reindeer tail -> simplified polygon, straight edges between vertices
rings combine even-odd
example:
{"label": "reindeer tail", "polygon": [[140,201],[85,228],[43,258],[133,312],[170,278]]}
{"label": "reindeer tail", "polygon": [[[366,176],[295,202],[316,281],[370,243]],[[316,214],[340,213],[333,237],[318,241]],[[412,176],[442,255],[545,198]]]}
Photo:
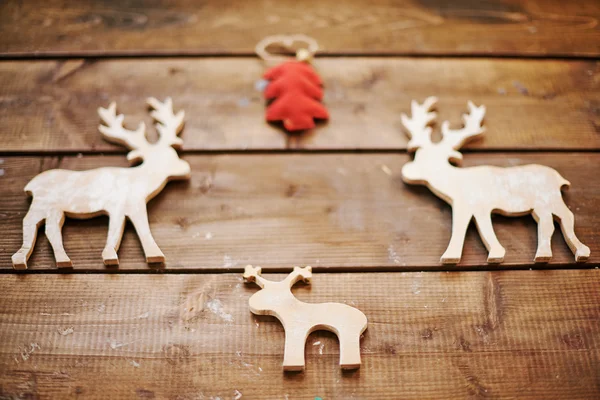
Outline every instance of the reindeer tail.
{"label": "reindeer tail", "polygon": [[34,183],[34,179],[32,179],[32,180],[28,182],[24,189],[24,190],[27,194],[32,195],[33,193],[33,189],[34,189],[36,185]]}
{"label": "reindeer tail", "polygon": [[24,190],[28,195],[33,196],[34,192],[40,188],[40,187],[44,187],[45,184],[48,183],[48,179],[44,177],[53,171],[54,170],[48,170],[50,171],[45,171],[36,176],[27,183],[24,189]]}
{"label": "reindeer tail", "polygon": [[560,187],[561,190],[568,190],[571,184],[570,182],[557,173],[559,179]]}

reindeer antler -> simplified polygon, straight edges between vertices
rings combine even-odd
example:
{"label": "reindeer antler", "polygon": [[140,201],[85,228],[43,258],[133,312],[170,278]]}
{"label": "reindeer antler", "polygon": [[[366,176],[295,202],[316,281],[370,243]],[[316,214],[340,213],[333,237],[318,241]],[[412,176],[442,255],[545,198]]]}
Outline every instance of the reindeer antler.
{"label": "reindeer antler", "polygon": [[107,125],[100,125],[98,129],[108,141],[125,146],[132,151],[128,154],[127,159],[131,161],[141,158],[140,150],[149,146],[145,136],[145,125],[142,121],[139,125],[137,130],[133,131],[123,128],[124,115],[116,113],[116,103],[112,102],[108,108],[98,108],[98,113],[102,121]]}
{"label": "reindeer antler", "polygon": [[442,142],[451,146],[453,150],[458,150],[468,141],[482,134],[486,130],[481,126],[485,113],[486,109],[484,105],[476,107],[473,102],[468,101],[469,114],[463,114],[464,127],[462,129],[454,130],[450,129],[448,121],[444,121],[441,128],[443,136]]}
{"label": "reindeer antler", "polygon": [[294,285],[297,281],[301,280],[307,283],[311,283],[312,273],[312,267],[308,266],[303,268],[295,266],[293,270],[284,280],[289,283],[290,287]]}
{"label": "reindeer antler", "polygon": [[260,276],[262,271],[261,267],[254,267],[251,265],[247,265],[244,272],[243,277],[246,282],[253,282],[262,288],[266,285],[268,281]]}
{"label": "reindeer antler", "polygon": [[147,103],[154,109],[151,113],[151,116],[157,121],[156,128],[160,136],[159,143],[172,146],[179,149],[183,143],[182,139],[177,136],[181,131],[183,127],[183,122],[185,114],[184,111],[180,111],[176,114],[173,113],[172,100],[169,96],[163,104],[155,98],[147,98]]}
{"label": "reindeer antler", "polygon": [[261,275],[262,269],[259,267],[254,267],[251,265],[246,265],[244,272],[243,277],[246,282],[254,282],[262,288],[270,283],[278,283],[285,282],[291,287],[300,280],[302,280],[307,283],[310,283],[312,276],[312,269],[309,265],[303,268],[295,266],[293,270],[283,281],[279,282],[274,282],[264,279]]}
{"label": "reindeer antler", "polygon": [[421,104],[420,104],[414,100],[411,103],[411,115],[410,119],[405,113],[401,113],[401,120],[405,128],[407,129],[410,140],[408,144],[408,151],[415,151],[417,148],[426,146],[431,144],[431,134],[432,130],[429,126],[434,120],[436,117],[436,112],[430,112],[431,108],[435,105],[438,99],[435,97],[429,97]]}

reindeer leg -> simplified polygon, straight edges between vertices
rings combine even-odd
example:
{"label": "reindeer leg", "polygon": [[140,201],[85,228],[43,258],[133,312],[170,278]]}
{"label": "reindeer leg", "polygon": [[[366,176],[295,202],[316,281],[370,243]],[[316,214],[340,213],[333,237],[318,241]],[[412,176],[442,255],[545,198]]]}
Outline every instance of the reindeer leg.
{"label": "reindeer leg", "polygon": [[304,369],[305,365],[305,359],[304,354],[305,350],[306,330],[301,327],[290,326],[285,328],[285,345],[283,367],[284,371],[300,371]]}
{"label": "reindeer leg", "polygon": [[144,203],[144,207],[139,207],[132,213],[128,215],[135,228],[145,253],[147,263],[159,263],[164,262],[165,258],[164,255],[156,243],[150,231],[146,207]]}
{"label": "reindeer leg", "polygon": [[340,345],[340,365],[342,369],[354,369],[359,368],[361,363],[360,350],[360,334],[357,332],[341,332],[338,337]]}
{"label": "reindeer leg", "polygon": [[538,212],[534,209],[532,214],[538,225],[538,245],[534,261],[537,263],[547,262],[551,260],[552,256],[551,243],[551,239],[554,232],[554,223],[551,214],[546,211],[546,213]]}
{"label": "reindeer leg", "polygon": [[475,215],[475,221],[481,238],[488,252],[487,263],[500,263],[504,260],[505,250],[503,246],[499,242],[493,229],[491,217],[491,213],[485,212],[487,213],[479,213]]}
{"label": "reindeer leg", "polygon": [[72,262],[64,250],[61,230],[64,223],[65,216],[63,212],[59,210],[50,210],[46,217],[46,230],[45,228],[46,235],[53,249],[57,267],[61,268],[66,267],[72,267]]}
{"label": "reindeer leg", "polygon": [[38,228],[42,223],[45,217],[45,213],[43,211],[36,209],[35,202],[32,202],[30,209],[23,220],[23,242],[22,246],[12,257],[13,269],[27,269],[27,261],[35,245]]}
{"label": "reindeer leg", "polygon": [[118,266],[119,262],[117,254],[121,241],[125,224],[125,219],[124,215],[110,215],[108,232],[106,244],[102,254],[104,264],[108,266],[111,265]]}
{"label": "reindeer leg", "polygon": [[444,264],[456,264],[460,261],[462,253],[466,231],[469,224],[472,218],[472,214],[457,206],[453,206],[452,233],[450,242],[440,261]]}
{"label": "reindeer leg", "polygon": [[574,254],[576,262],[583,262],[587,261],[590,255],[590,248],[579,241],[574,231],[574,215],[564,203],[562,203],[554,210],[554,214],[559,218],[562,232],[565,240]]}

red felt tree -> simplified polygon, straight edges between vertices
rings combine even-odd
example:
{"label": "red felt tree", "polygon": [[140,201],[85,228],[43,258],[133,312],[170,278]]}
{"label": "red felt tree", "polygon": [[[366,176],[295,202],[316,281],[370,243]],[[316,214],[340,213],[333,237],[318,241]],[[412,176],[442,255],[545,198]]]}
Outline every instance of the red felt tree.
{"label": "red felt tree", "polygon": [[267,121],[283,121],[284,127],[289,131],[307,130],[315,126],[314,119],[328,119],[329,115],[326,109],[320,101],[323,97],[322,82],[319,76],[308,63],[297,61],[289,61],[265,71],[264,78],[270,81],[264,93],[265,98],[269,100],[274,99],[267,108],[266,115]]}

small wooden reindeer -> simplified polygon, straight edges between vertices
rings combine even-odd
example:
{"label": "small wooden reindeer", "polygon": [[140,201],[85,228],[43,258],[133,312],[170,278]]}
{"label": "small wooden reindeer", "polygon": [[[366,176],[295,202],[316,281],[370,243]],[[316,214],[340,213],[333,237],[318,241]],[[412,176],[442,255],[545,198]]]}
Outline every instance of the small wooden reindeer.
{"label": "small wooden reindeer", "polygon": [[148,263],[164,262],[164,256],[152,237],[149,226],[146,203],[161,191],[170,179],[190,179],[190,165],[185,161],[180,159],[174,147],[179,148],[183,141],[177,136],[183,128],[184,111],[174,114],[170,97],[163,104],[152,97],[146,101],[154,109],[150,115],[157,121],[156,128],[161,136],[156,143],[149,143],[145,137],[145,124],[141,122],[137,130],[131,131],[123,127],[124,116],[116,114],[116,103],[111,103],[107,109],[99,108],[98,112],[105,125],[100,125],[99,130],[108,141],[123,145],[131,150],[126,157],[131,163],[142,161],[140,165],[130,168],[108,167],[85,171],[75,171],[56,169],[43,172],[30,181],[25,188],[25,192],[34,197],[23,223],[23,246],[11,257],[14,269],[27,269],[27,261],[34,247],[38,228],[45,219],[46,234],[53,249],[58,267],[70,267],[72,263],[64,250],[61,231],[65,216],[81,219],[86,219],[101,215],[109,215],[108,237],[102,254],[104,265],[118,265],[117,251],[122,237],[126,217],[132,221],[142,244]]}
{"label": "small wooden reindeer", "polygon": [[313,304],[301,302],[295,298],[291,291],[291,287],[300,280],[309,283],[312,276],[311,267],[300,268],[296,267],[283,281],[277,282],[267,280],[261,277],[261,268],[247,265],[243,276],[246,281],[255,283],[263,288],[248,299],[251,312],[258,315],[268,315],[275,316],[283,324],[285,331],[285,345],[283,367],[285,371],[296,371],[303,370],[305,365],[304,351],[306,339],[310,333],[319,330],[327,330],[337,334],[340,344],[340,365],[342,369],[354,369],[359,368],[361,363],[359,342],[360,336],[367,328],[367,317],[357,309],[341,303],[327,303]]}
{"label": "small wooden reindeer", "polygon": [[574,254],[577,262],[584,262],[589,258],[590,249],[579,241],[574,232],[574,216],[562,199],[561,188],[570,185],[555,169],[536,164],[504,168],[489,166],[459,168],[453,165],[461,163],[462,155],[458,151],[465,143],[483,133],[485,129],[481,126],[485,112],[485,107],[468,103],[470,113],[463,116],[464,128],[452,131],[447,120],[440,126],[444,138],[438,143],[432,143],[430,125],[436,117],[436,113],[430,111],[437,101],[436,97],[428,97],[422,105],[412,101],[412,118],[402,114],[402,121],[409,134],[408,151],[416,151],[414,161],[406,163],[402,169],[402,176],[405,183],[425,185],[434,193],[452,206],[453,218],[452,234],[449,246],[441,258],[442,263],[454,264],[460,261],[467,227],[473,218],[488,252],[488,263],[498,263],[504,260],[505,250],[499,242],[492,228],[491,213],[499,213],[506,216],[519,216],[531,213],[538,224],[538,246],[534,262],[547,262],[552,258],[551,237],[554,231],[553,215],[559,220],[565,240]]}

